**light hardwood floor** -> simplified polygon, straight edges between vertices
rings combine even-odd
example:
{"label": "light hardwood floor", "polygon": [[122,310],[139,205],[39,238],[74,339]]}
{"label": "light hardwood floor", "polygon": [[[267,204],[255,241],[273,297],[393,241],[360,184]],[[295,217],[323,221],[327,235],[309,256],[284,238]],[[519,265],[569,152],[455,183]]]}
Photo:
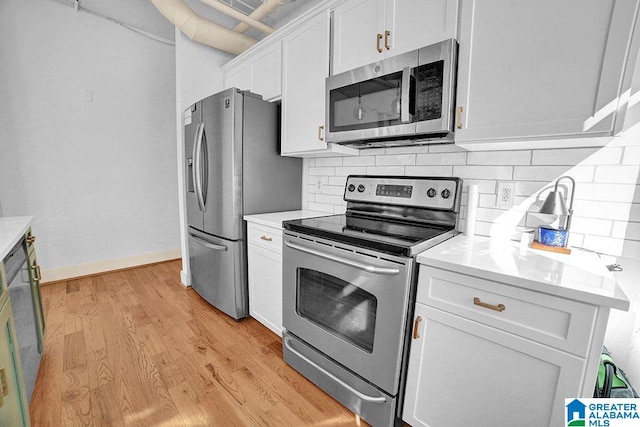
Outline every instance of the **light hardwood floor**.
{"label": "light hardwood floor", "polygon": [[183,288],[179,281],[180,261],[164,263],[43,286],[42,291],[47,324],[46,345],[30,409],[33,426],[193,426],[356,426],[357,420],[353,414],[291,368],[282,360],[281,339],[252,318],[236,322],[204,302],[193,290]]}

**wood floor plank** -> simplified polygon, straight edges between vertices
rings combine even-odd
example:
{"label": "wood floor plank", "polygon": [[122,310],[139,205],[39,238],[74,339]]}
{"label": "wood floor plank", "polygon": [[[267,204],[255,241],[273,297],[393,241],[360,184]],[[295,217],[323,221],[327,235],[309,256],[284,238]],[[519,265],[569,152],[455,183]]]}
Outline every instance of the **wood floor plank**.
{"label": "wood floor plank", "polygon": [[47,328],[46,345],[30,409],[33,426],[183,426],[187,427],[204,426],[283,426],[348,427],[357,425],[353,414],[282,361],[282,340],[254,319],[235,321],[210,305],[191,289],[185,289],[179,281],[181,266],[179,260],[43,286],[42,290]]}

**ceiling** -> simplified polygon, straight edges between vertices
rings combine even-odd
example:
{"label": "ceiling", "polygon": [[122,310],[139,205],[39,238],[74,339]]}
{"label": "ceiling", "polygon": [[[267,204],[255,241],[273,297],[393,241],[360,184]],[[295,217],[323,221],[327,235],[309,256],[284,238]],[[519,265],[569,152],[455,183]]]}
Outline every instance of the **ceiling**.
{"label": "ceiling", "polygon": [[[52,0],[66,5],[72,8],[78,8],[79,12],[89,13],[141,31],[160,39],[173,42],[175,37],[174,27],[155,7],[150,0]],[[311,0],[285,0],[284,4],[277,9],[270,15],[262,19],[262,23],[274,28],[278,28],[310,7],[315,2]],[[202,17],[232,29],[240,22],[197,0],[183,0],[186,4]],[[262,4],[264,0],[218,0],[248,15]],[[263,38],[267,35],[255,29],[250,29],[245,33],[249,36],[258,40]]]}

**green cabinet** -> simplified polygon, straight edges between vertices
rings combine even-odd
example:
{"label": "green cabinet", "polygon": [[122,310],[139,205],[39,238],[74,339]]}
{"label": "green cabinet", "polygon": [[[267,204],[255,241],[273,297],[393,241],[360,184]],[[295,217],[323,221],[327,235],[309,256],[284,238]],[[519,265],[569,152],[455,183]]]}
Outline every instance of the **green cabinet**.
{"label": "green cabinet", "polygon": [[0,263],[0,288],[2,292],[0,299],[0,348],[0,426],[30,426],[27,399],[22,378],[23,378],[18,348],[15,326],[12,314],[11,301],[6,296],[7,285],[4,275],[4,268]]}
{"label": "green cabinet", "polygon": [[37,262],[35,251],[32,244],[28,254],[28,270],[32,296],[38,336],[38,346],[40,353],[44,352],[45,323],[42,302],[41,289],[40,285],[41,277],[40,267]]}

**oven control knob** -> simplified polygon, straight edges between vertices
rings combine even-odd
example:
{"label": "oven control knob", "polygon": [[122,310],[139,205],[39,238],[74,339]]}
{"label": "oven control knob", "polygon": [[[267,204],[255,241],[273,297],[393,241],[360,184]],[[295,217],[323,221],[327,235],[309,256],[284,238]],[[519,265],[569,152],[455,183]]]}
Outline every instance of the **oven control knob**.
{"label": "oven control knob", "polygon": [[434,188],[430,188],[427,192],[427,196],[430,198],[431,198],[435,197],[436,193],[436,190]]}
{"label": "oven control knob", "polygon": [[444,189],[441,193],[441,197],[445,199],[448,199],[450,197],[451,193],[449,189]]}
{"label": "oven control knob", "polygon": [[349,184],[348,188],[347,188],[349,192],[353,192],[355,189],[355,185],[353,184]]}
{"label": "oven control knob", "polygon": [[360,192],[361,193],[365,191],[365,186],[361,184],[359,184],[357,189],[359,193]]}

